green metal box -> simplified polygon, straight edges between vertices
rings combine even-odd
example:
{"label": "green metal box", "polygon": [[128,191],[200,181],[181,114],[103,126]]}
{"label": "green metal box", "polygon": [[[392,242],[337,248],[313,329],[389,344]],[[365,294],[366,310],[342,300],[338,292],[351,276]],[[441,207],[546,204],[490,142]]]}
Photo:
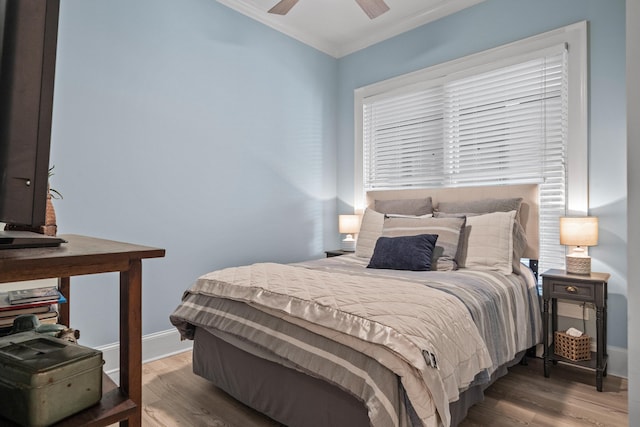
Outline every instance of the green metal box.
{"label": "green metal box", "polygon": [[33,427],[47,426],[97,403],[102,398],[102,369],[103,361],[101,352],[63,340],[33,332],[24,332],[0,338],[0,415],[21,425]]}

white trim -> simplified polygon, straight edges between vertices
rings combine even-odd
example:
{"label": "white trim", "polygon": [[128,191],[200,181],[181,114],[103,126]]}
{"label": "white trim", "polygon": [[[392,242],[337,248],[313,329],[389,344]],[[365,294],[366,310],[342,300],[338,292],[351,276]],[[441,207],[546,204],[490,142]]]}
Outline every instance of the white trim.
{"label": "white trim", "polygon": [[607,366],[607,373],[615,376],[624,378],[628,378],[628,349],[609,345],[607,348],[608,359]]}
{"label": "white trim", "polygon": [[482,2],[486,0],[451,0],[443,2],[432,8],[393,25],[380,29],[352,42],[333,43],[319,37],[315,37],[306,32],[294,29],[282,22],[282,17],[266,13],[265,11],[250,4],[236,0],[216,0],[220,3],[234,10],[303,43],[335,58],[340,58],[400,34]]}
{"label": "white trim", "polygon": [[[640,274],[640,264],[636,261],[640,246],[640,223],[637,219],[640,209],[640,172],[636,164],[640,158],[640,82],[637,77],[640,72],[640,46],[637,42],[640,38],[640,26],[637,25],[640,20],[640,3],[636,0],[626,0],[626,47],[626,124],[627,138],[626,147],[627,185],[626,194],[627,200],[626,223],[627,252],[626,271],[622,271],[623,275],[622,283],[627,295],[627,340],[630,359],[628,365],[629,378],[628,393],[629,425],[640,425],[640,368],[639,364],[630,360],[637,360],[640,355],[640,312],[637,308],[640,303],[640,290],[636,282]],[[621,237],[624,242],[624,233]],[[623,324],[617,327],[622,328]]]}
{"label": "white trim", "polygon": [[249,4],[235,0],[216,0],[220,3],[244,15],[299,41],[329,55],[337,58],[338,54],[334,45],[322,39],[314,37],[307,33],[298,31],[289,27],[278,20],[279,15],[275,16],[271,14],[267,13],[263,10]]}
{"label": "white trim", "polygon": [[[142,339],[142,362],[145,363],[160,359],[191,350],[194,342],[190,340],[181,341],[179,332],[175,329],[171,329],[146,335]],[[97,350],[103,351],[104,367],[104,371],[108,375],[117,383],[119,382],[119,358],[120,344],[118,342],[98,347]]]}
{"label": "white trim", "polygon": [[[147,363],[187,351],[192,350],[193,342],[190,340],[180,341],[180,336],[178,331],[174,329],[159,332],[147,335],[143,337],[143,363]],[[628,351],[624,348],[608,345],[607,350],[609,358],[607,368],[608,373],[619,377],[628,378]],[[119,374],[119,343],[110,344],[96,348],[103,352],[103,357],[105,361],[104,370],[114,381],[118,382]]]}
{"label": "white trim", "polygon": [[587,21],[574,24],[497,47],[366,86],[354,90],[354,135],[355,139],[354,168],[354,211],[359,212],[364,209],[365,197],[363,190],[363,139],[362,130],[363,116],[362,107],[364,99],[379,94],[392,91],[401,90],[407,86],[420,85],[427,81],[439,80],[449,75],[463,73],[470,69],[479,70],[496,63],[523,56],[535,51],[540,51],[564,43],[569,44],[569,112],[568,135],[569,152],[567,205],[570,214],[586,214],[588,210],[588,108],[587,85],[588,81],[587,54]]}
{"label": "white trim", "polygon": [[567,198],[567,215],[587,215],[589,206],[588,197],[589,193],[588,184],[589,180],[588,165],[588,46],[587,42],[588,34],[588,22],[584,21],[567,28],[567,42],[570,46],[569,50],[568,73],[569,77],[568,136]]}
{"label": "white trim", "polygon": [[[628,373],[628,350],[624,348],[609,345],[607,348],[608,359],[607,366],[607,374],[622,378],[629,378]],[[536,347],[536,357],[541,359],[543,354],[543,345],[539,343]],[[595,352],[596,350],[593,340],[591,349]],[[607,381],[605,377],[605,383]],[[593,373],[594,377],[595,373]]]}
{"label": "white trim", "polygon": [[[190,340],[180,341],[180,336],[178,330],[172,329],[170,330],[162,331],[144,336],[142,340],[143,363],[147,363],[187,351],[192,350],[193,342]],[[609,356],[607,372],[611,374],[620,377],[627,378],[628,374],[628,351],[624,348],[608,345],[607,350]],[[112,379],[118,383],[119,377],[119,343],[114,343],[96,348],[103,352],[103,357],[105,361],[104,370]]]}
{"label": "white trim", "polygon": [[344,43],[334,47],[335,52],[334,57],[339,58],[345,56],[398,35],[457,12],[464,9],[485,1],[486,0],[451,0],[441,3],[437,6],[404,20],[394,25],[382,28],[367,36],[350,43]]}

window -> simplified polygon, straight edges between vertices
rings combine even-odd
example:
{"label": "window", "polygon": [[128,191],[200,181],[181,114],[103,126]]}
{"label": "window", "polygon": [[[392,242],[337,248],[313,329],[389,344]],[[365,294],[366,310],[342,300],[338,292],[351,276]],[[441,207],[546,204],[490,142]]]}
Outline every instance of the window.
{"label": "window", "polygon": [[586,24],[581,23],[465,58],[356,90],[356,157],[361,163],[356,172],[356,202],[369,190],[528,183],[540,183],[540,268],[564,267],[565,248],[558,243],[558,218],[568,213],[587,213],[586,96]]}

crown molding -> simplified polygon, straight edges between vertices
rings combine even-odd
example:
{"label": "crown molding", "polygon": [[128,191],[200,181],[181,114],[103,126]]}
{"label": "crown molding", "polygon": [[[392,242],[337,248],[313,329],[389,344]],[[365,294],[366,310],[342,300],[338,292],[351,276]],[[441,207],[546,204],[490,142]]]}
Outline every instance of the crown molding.
{"label": "crown molding", "polygon": [[342,43],[333,43],[319,37],[315,37],[305,32],[293,29],[282,22],[282,17],[272,15],[252,5],[236,0],[216,0],[220,3],[267,26],[335,58],[340,58],[400,34],[482,2],[486,0],[444,0],[434,7],[400,22],[353,41],[349,41]]}
{"label": "crown molding", "polygon": [[333,44],[326,41],[320,38],[314,37],[306,33],[295,30],[282,23],[278,18],[282,16],[269,14],[264,11],[253,6],[236,0],[216,0],[220,3],[232,9],[280,32],[320,51],[336,58],[338,57],[338,51]]}
{"label": "crown molding", "polygon": [[410,17],[403,21],[376,32],[353,42],[334,47],[336,53],[335,57],[339,58],[363,49],[431,22],[435,21],[464,9],[485,1],[486,0],[450,0],[442,2],[438,5],[417,15]]}

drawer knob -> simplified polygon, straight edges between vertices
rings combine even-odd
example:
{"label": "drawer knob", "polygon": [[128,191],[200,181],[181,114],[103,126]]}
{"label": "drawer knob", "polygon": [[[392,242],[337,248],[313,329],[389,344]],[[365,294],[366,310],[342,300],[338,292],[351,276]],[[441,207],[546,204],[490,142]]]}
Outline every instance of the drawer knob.
{"label": "drawer knob", "polygon": [[570,293],[574,293],[574,294],[578,292],[578,289],[574,286],[568,286],[566,287],[565,288],[566,292]]}

